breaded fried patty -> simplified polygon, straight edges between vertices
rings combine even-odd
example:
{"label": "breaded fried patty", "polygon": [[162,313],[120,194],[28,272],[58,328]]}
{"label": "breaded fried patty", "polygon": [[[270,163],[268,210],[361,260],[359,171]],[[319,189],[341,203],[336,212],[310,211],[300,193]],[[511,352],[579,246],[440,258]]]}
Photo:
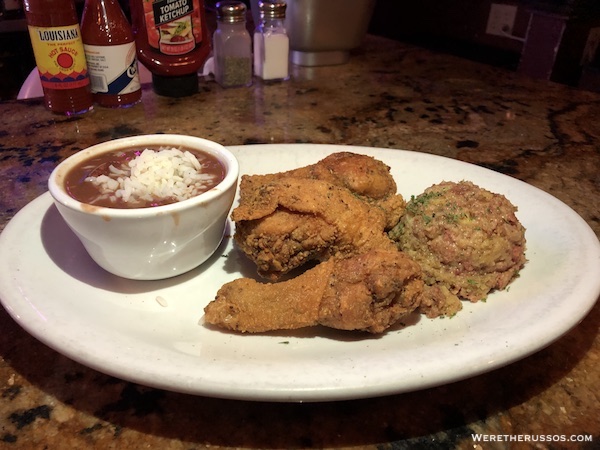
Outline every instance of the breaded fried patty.
{"label": "breaded fried patty", "polygon": [[490,192],[466,181],[458,182],[443,182],[432,186],[408,202],[405,213],[398,224],[390,233],[390,237],[398,242],[399,248],[421,265],[427,287],[421,310],[430,317],[453,314],[461,308],[459,298],[474,302],[484,299],[490,291],[505,288],[516,276],[525,263],[525,230],[515,215],[517,208],[504,196]]}

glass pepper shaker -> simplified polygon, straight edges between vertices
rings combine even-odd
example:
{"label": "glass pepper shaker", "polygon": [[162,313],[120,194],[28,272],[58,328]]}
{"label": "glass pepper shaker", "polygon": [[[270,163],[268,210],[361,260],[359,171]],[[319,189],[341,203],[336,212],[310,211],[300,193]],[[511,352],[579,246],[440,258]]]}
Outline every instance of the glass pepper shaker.
{"label": "glass pepper shaker", "polygon": [[239,1],[224,1],[217,3],[217,28],[213,36],[215,73],[215,79],[222,87],[250,86],[252,82],[252,47],[251,38],[246,26],[246,5]]}
{"label": "glass pepper shaker", "polygon": [[287,4],[282,0],[265,0],[258,3],[260,17],[260,21],[254,33],[254,72],[256,76],[265,80],[285,80],[289,79],[289,38],[284,23]]}

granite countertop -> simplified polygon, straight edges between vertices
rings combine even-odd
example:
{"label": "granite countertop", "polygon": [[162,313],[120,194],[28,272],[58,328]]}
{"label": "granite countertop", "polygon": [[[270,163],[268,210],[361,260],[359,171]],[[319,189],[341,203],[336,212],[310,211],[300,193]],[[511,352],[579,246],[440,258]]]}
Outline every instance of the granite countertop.
{"label": "granite countertop", "polygon": [[[257,83],[250,88],[224,90],[209,80],[202,80],[199,94],[183,99],[160,98],[146,86],[142,103],[126,110],[95,109],[92,113],[71,119],[47,113],[40,99],[0,103],[0,229],[24,206],[46,190],[46,181],[53,167],[62,159],[91,144],[118,137],[146,133],[181,133],[204,137],[229,145],[264,143],[314,143],[343,144],[411,150],[446,156],[490,168],[540,188],[571,206],[600,237],[600,94],[520,77],[507,71],[368,35],[364,45],[354,52],[348,65],[314,68],[294,67],[292,80],[282,83]],[[596,305],[580,324],[545,349],[503,368],[462,381],[420,391],[370,399],[315,403],[272,403],[217,399],[170,392],[125,382],[73,362],[29,335],[0,307],[0,448],[17,449],[127,448],[194,449],[222,447],[279,448],[458,448],[462,449],[597,448],[600,443],[600,303]],[[531,436],[591,436],[593,442],[524,442]],[[471,436],[477,432],[488,436],[488,442],[475,442]]]}

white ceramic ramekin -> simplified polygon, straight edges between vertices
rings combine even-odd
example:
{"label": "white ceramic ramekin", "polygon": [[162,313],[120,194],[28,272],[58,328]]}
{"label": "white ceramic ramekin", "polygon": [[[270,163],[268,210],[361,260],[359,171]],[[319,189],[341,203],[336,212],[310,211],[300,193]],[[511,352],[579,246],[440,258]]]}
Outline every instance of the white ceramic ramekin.
{"label": "white ceramic ramekin", "polygon": [[[122,138],[98,144],[83,150],[67,158],[54,169],[48,181],[49,190],[61,215],[80,240],[94,261],[107,271],[125,278],[141,280],[151,280],[169,278],[186,272],[202,264],[215,252],[223,238],[229,213],[235,196],[239,174],[239,166],[235,157],[223,145],[201,138],[182,135],[156,134]],[[134,147],[154,147],[158,146],[179,147],[204,151],[216,156],[226,169],[225,179],[212,189],[193,198],[167,205],[144,208],[122,209],[93,206],[76,200],[66,191],[63,179],[72,167],[94,155]]]}

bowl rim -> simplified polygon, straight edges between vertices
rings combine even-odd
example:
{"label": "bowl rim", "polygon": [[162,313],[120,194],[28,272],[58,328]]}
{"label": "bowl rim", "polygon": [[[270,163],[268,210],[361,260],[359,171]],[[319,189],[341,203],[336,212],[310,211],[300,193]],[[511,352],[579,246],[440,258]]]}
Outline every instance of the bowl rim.
{"label": "bowl rim", "polygon": [[[237,188],[239,173],[239,163],[234,155],[223,145],[207,139],[190,135],[176,134],[145,134],[113,139],[89,146],[69,156],[59,163],[52,171],[48,180],[48,188],[54,200],[69,209],[90,215],[130,218],[146,217],[177,212],[208,203],[223,195],[233,187]],[[79,201],[72,197],[64,188],[61,175],[67,171],[76,164],[96,154],[101,154],[128,147],[150,144],[154,146],[159,145],[166,145],[198,148],[216,157],[225,167],[225,176],[221,182],[209,190],[188,199],[164,205],[139,208],[115,208],[93,205]]]}

